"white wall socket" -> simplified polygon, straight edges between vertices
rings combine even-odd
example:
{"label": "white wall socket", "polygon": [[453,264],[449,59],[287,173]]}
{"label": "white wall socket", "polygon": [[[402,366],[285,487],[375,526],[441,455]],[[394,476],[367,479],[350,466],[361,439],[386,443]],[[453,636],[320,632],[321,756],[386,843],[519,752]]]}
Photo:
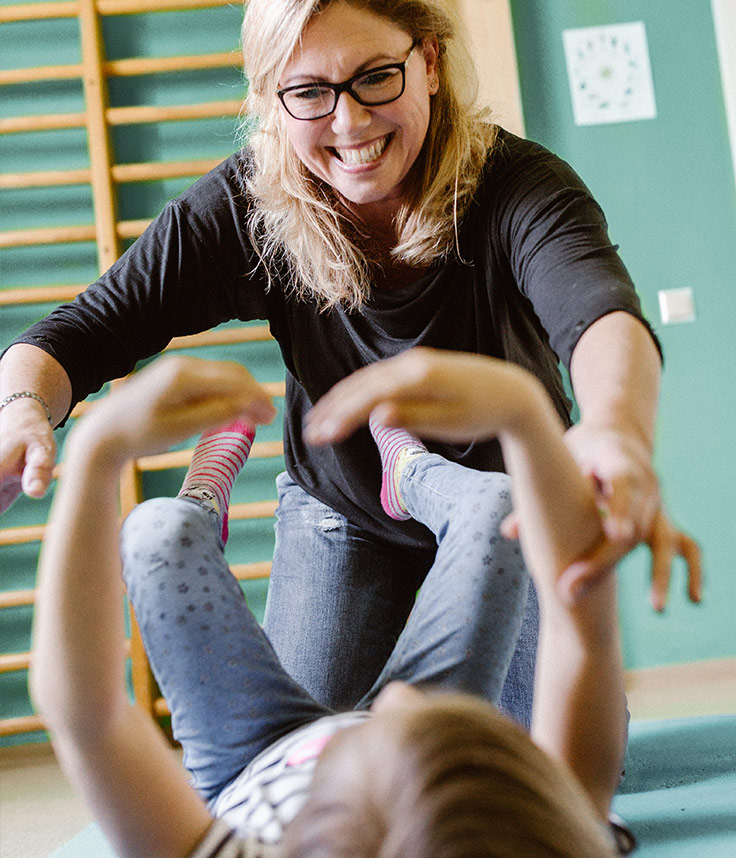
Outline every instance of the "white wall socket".
{"label": "white wall socket", "polygon": [[664,290],[658,292],[660,315],[663,324],[669,324],[696,321],[693,290],[689,287]]}

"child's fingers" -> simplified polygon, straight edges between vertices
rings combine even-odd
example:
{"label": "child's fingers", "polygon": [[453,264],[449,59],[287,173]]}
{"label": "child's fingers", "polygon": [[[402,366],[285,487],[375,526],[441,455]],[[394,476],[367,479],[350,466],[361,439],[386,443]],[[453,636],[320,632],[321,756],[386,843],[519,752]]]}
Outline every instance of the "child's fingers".
{"label": "child's fingers", "polygon": [[483,432],[476,422],[464,419],[461,404],[453,397],[442,398],[425,396],[418,399],[407,397],[399,401],[393,400],[379,404],[372,412],[383,425],[403,428],[423,438],[457,442],[471,440]]}
{"label": "child's fingers", "polygon": [[240,417],[254,424],[271,422],[276,411],[267,393],[242,365],[231,362],[218,362],[178,356],[162,358],[116,387],[109,396],[95,404],[85,419],[86,431],[105,437],[116,439],[118,453],[123,456],[157,452],[192,435]]}
{"label": "child's fingers", "polygon": [[385,409],[399,407],[413,396],[412,385],[402,378],[399,367],[394,362],[398,359],[391,359],[358,370],[332,387],[313,407],[306,417],[304,435],[307,442],[316,444],[333,443],[343,440],[361,426],[367,423],[372,411],[379,406]]}

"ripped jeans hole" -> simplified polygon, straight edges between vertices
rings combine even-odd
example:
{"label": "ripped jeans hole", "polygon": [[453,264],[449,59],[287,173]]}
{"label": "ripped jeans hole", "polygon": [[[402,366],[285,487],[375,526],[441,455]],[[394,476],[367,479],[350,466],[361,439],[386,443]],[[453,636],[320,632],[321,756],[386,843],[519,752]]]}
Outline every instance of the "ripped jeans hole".
{"label": "ripped jeans hole", "polygon": [[333,515],[327,515],[318,522],[318,527],[324,532],[330,532],[341,528],[343,523],[340,517]]}

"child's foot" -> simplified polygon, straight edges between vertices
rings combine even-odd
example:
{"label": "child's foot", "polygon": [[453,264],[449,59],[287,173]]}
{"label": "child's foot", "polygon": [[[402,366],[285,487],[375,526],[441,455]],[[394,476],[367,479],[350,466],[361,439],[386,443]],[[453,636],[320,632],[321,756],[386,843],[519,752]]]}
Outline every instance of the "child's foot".
{"label": "child's foot", "polygon": [[420,440],[406,430],[385,427],[372,418],[369,421],[369,428],[379,449],[382,465],[382,482],[380,498],[383,509],[394,520],[406,520],[412,518],[402,499],[399,487],[401,475],[409,459],[428,452]]}
{"label": "child's foot", "polygon": [[195,448],[190,466],[178,496],[190,498],[207,504],[219,514],[222,520],[222,534],[223,544],[228,539],[228,512],[230,496],[234,481],[247,460],[255,434],[255,429],[242,421],[236,421],[231,424],[203,434]]}

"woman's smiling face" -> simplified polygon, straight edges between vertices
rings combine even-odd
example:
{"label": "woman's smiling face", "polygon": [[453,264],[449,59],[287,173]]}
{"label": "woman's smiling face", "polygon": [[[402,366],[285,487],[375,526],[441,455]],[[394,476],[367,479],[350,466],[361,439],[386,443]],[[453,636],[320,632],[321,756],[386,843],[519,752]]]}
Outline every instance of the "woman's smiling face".
{"label": "woman's smiling face", "polygon": [[365,215],[392,214],[396,209],[402,196],[402,184],[421,151],[428,128],[430,112],[430,83],[436,72],[437,47],[431,39],[417,44],[413,51],[411,35],[388,20],[344,2],[335,2],[311,19],[278,84],[280,88],[315,82],[340,83],[363,71],[391,63],[402,63],[409,56],[405,69],[406,83],[404,92],[396,101],[383,105],[364,107],[343,91],[333,113],[320,119],[307,121],[295,119],[282,107],[282,117],[287,134],[300,159],[312,173],[332,186],[352,209]]}

